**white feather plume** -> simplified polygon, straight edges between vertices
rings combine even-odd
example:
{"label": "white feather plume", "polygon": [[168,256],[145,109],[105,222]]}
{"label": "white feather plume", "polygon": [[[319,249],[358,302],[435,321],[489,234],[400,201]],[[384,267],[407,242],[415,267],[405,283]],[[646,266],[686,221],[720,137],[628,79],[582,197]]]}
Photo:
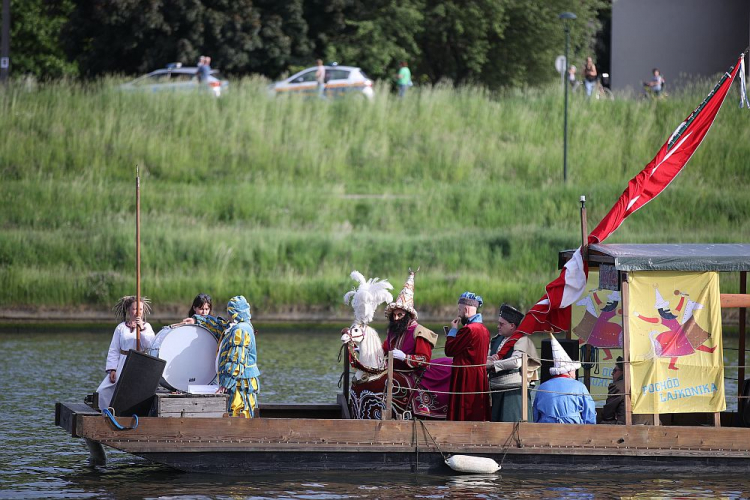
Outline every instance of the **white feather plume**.
{"label": "white feather plume", "polygon": [[362,274],[355,270],[349,276],[359,284],[354,290],[347,292],[344,296],[344,304],[351,304],[354,311],[356,323],[366,325],[373,320],[375,311],[380,304],[392,302],[393,298],[389,291],[394,287],[386,280],[381,280],[378,278],[367,280]]}

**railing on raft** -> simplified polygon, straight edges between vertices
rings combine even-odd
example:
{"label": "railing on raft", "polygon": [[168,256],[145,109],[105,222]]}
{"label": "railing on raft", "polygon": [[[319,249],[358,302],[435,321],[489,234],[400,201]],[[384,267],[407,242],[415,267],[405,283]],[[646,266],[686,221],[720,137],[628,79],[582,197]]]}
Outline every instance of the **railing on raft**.
{"label": "railing on raft", "polygon": [[[393,419],[393,409],[392,405],[393,399],[393,389],[394,359],[391,351],[386,354],[387,363],[386,374],[386,391],[383,417],[384,421]],[[521,389],[521,394],[526,394],[530,389],[530,384],[527,376],[528,372],[528,358],[527,354],[523,353],[522,358],[522,364],[520,368],[522,382]],[[348,360],[345,360],[342,378],[345,382],[343,386],[344,397],[348,404],[349,396],[349,391],[350,369]],[[528,415],[528,398],[522,398],[522,417],[521,422],[526,422],[526,415]],[[748,366],[741,364],[734,366],[725,365],[723,369],[737,369],[744,372]],[[720,412],[713,413],[714,419],[714,426],[721,427]],[[750,396],[743,396],[739,393],[735,397],[739,404],[750,397]],[[654,420],[653,425],[660,426],[659,414],[653,414]],[[613,395],[619,395],[630,396],[629,392],[620,394],[613,394],[599,395],[598,397],[607,397]],[[587,363],[593,365],[608,363],[592,361]],[[501,392],[505,392],[508,390],[490,390],[489,393]],[[552,362],[555,360],[548,360],[539,358],[538,361],[545,361]],[[462,368],[469,368],[473,366],[462,366]],[[592,395],[592,398],[597,399],[597,396]],[[624,364],[630,364],[630,362],[624,362]],[[538,387],[534,390],[539,391]],[[428,365],[433,363],[427,362]]]}
{"label": "railing on raft", "polygon": [[[392,412],[393,378],[393,364],[394,360],[392,350],[386,354],[387,358],[387,373],[385,410],[383,416],[384,421],[393,419]],[[522,358],[521,375],[522,379],[521,394],[527,394],[529,387],[527,375],[528,363],[527,353],[523,353]],[[528,413],[528,398],[523,397],[522,400],[521,422],[527,422],[526,417]]]}

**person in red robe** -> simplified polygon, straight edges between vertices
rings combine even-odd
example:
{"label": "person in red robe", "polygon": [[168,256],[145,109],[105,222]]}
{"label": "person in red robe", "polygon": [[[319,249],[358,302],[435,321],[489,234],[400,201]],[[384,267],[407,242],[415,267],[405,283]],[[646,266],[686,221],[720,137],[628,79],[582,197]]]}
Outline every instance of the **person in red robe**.
{"label": "person in red robe", "polygon": [[490,342],[490,333],[482,322],[482,315],[476,312],[483,302],[482,297],[470,292],[463,292],[458,303],[458,317],[451,322],[452,329],[448,332],[445,348],[446,355],[453,357],[447,420],[462,421],[490,421],[491,409],[489,395],[489,382],[485,365]]}

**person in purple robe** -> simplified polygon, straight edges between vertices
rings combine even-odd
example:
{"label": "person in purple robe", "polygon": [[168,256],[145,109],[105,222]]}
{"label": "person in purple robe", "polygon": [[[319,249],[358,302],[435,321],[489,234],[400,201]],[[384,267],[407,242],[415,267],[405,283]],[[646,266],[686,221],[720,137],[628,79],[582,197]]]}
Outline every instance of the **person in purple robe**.
{"label": "person in purple robe", "polygon": [[438,335],[417,322],[418,314],[414,307],[414,280],[415,272],[410,269],[408,278],[398,298],[386,307],[385,314],[389,322],[386,339],[382,345],[384,353],[393,352],[394,362],[394,370],[405,376],[409,381],[410,391],[406,396],[409,402],[406,407],[411,409],[415,416],[444,419],[447,413],[448,397],[451,369],[451,358],[432,359],[432,351],[437,342]]}

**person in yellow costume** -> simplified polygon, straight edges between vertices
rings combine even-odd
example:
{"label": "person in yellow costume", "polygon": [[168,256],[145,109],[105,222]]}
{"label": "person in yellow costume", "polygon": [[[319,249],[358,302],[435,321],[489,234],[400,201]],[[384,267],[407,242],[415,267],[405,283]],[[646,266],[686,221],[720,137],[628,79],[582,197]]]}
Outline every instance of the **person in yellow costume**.
{"label": "person in yellow costume", "polygon": [[227,411],[230,416],[243,416],[248,419],[256,416],[260,386],[258,378],[260,374],[257,364],[257,351],[254,331],[251,321],[250,307],[244,296],[239,295],[231,298],[227,306],[229,320],[208,316],[194,315],[195,323],[221,336],[218,351],[218,378],[220,387],[217,392],[230,394]]}

